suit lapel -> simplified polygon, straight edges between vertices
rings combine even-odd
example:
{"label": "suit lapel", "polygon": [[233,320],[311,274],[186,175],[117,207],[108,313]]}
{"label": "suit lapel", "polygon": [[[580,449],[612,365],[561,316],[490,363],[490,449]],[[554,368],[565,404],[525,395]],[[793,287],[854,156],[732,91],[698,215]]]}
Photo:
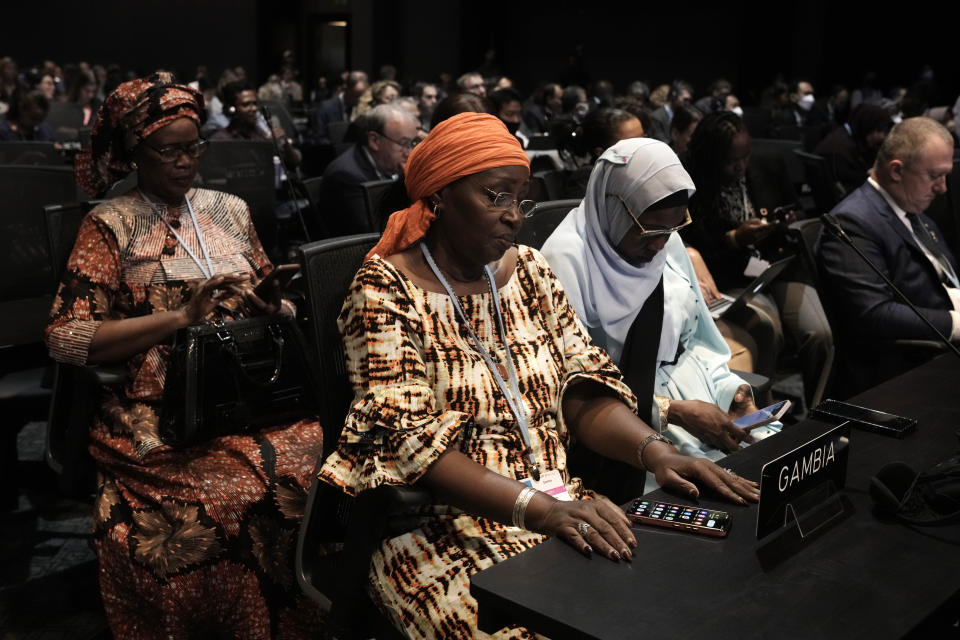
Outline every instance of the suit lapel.
{"label": "suit lapel", "polygon": [[918,243],[912,233],[900,219],[880,192],[867,182],[864,186],[868,191],[868,197],[872,199],[874,205],[886,224],[894,230],[910,249],[913,253],[916,260],[926,268],[934,279],[939,282],[941,277],[939,273]]}

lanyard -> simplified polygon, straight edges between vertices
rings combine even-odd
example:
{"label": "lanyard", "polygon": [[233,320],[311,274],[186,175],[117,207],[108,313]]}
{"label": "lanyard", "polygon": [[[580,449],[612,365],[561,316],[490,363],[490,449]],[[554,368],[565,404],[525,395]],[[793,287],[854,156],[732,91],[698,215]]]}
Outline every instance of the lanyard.
{"label": "lanyard", "polygon": [[494,278],[488,266],[483,267],[494,305],[496,322],[505,351],[505,363],[508,373],[509,383],[505,381],[489,353],[473,330],[457,297],[437,266],[426,244],[421,242],[420,247],[426,261],[448,295],[460,320],[469,332],[476,348],[505,398],[511,411],[516,419],[525,448],[530,474],[534,480],[539,481],[540,475],[539,466],[531,446],[528,417],[522,403],[522,395],[519,389],[518,378],[509,349],[497,290],[494,284]]}
{"label": "lanyard", "polygon": [[212,278],[214,274],[214,270],[199,227],[189,198],[185,194],[184,197],[200,246],[207,268],[200,261],[179,234],[159,211],[156,206],[142,191],[138,189],[139,194],[148,204],[156,215],[167,227],[170,232],[190,256],[207,279]]}

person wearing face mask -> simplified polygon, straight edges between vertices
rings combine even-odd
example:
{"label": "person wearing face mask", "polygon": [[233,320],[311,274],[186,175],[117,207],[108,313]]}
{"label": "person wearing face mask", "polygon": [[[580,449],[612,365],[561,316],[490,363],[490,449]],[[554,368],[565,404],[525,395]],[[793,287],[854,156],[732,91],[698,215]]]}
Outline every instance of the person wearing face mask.
{"label": "person wearing face mask", "polygon": [[811,127],[825,124],[826,116],[819,108],[815,108],[816,102],[813,84],[800,78],[792,83],[788,96],[788,102],[784,108],[774,110],[771,124],[775,127]]}
{"label": "person wearing face mask", "polygon": [[875,160],[877,152],[893,123],[888,111],[877,105],[863,103],[854,110],[849,122],[834,130],[815,147],[813,152],[824,157],[832,171],[833,178],[843,186],[845,192],[849,193],[863,184]]}
{"label": "person wearing face mask", "polygon": [[512,88],[494,90],[488,97],[494,113],[505,125],[510,133],[517,137],[525,149],[528,145],[531,133],[523,123],[523,107],[521,95]]}
{"label": "person wearing face mask", "polygon": [[619,141],[602,154],[593,171],[584,201],[563,220],[541,250],[566,292],[569,300],[596,343],[603,347],[619,365],[630,383],[644,378],[631,369],[637,366],[636,336],[660,338],[652,359],[654,400],[650,424],[667,436],[683,454],[716,460],[755,438],[763,438],[779,431],[779,423],[747,433],[733,424],[732,419],[756,410],[750,386],[728,369],[730,351],[711,317],[699,288],[694,268],[677,230],[691,224],[686,202],[696,188],[674,152],[667,145],[647,137]]}
{"label": "person wearing face mask", "polygon": [[[868,180],[830,211],[858,247],[879,267],[934,326],[954,343],[960,343],[960,283],[957,262],[935,222],[924,213],[936,196],[947,192],[946,179],[953,169],[954,140],[946,128],[931,119],[916,116],[893,127],[881,146]],[[935,335],[844,242],[822,231],[816,248],[827,295],[835,307],[841,341],[837,377],[849,394],[865,389],[917,365],[937,354],[932,350],[908,352],[891,344],[895,339],[934,340]]]}

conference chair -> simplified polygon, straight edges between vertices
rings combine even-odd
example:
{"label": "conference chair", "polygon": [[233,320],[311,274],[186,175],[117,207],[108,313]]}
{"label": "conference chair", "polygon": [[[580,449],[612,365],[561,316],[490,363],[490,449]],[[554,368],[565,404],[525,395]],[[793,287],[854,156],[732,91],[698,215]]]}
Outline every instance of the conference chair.
{"label": "conference chair", "polygon": [[829,166],[824,157],[795,148],[792,152],[799,158],[805,171],[806,181],[810,188],[814,203],[818,214],[830,211],[844,196],[843,190],[835,179]]}
{"label": "conference chair", "polygon": [[327,122],[327,134],[331,144],[337,145],[343,142],[346,133],[351,123],[352,122],[346,121]]}
{"label": "conference chair", "polygon": [[538,187],[538,193],[534,197],[542,201],[550,201],[563,199],[564,193],[564,185],[565,171],[559,170],[549,170],[535,173],[532,177],[533,181]]}
{"label": "conference chair", "polygon": [[74,141],[79,140],[79,132],[83,125],[83,111],[81,106],[75,103],[67,102],[51,102],[46,120],[49,125],[54,128],[62,141]]}
{"label": "conference chair", "polygon": [[579,206],[581,200],[570,199],[566,200],[557,200],[541,202],[536,205],[528,218],[526,218],[516,238],[517,243],[529,246],[539,250],[560,223],[571,210]]}
{"label": "conference chair", "polygon": [[41,165],[64,166],[64,158],[53,142],[39,142],[20,141],[16,142],[0,142],[0,165]]}
{"label": "conference chair", "polygon": [[276,118],[278,122],[283,130],[286,137],[292,140],[295,145],[300,145],[302,142],[302,135],[285,103],[281,101],[269,100],[260,102],[261,106],[266,108],[272,117]]}
{"label": "conference chair", "polygon": [[384,230],[390,214],[399,208],[398,203],[407,199],[402,182],[398,180],[385,179],[365,182],[360,185],[363,192],[369,228],[372,232],[380,233]]}
{"label": "conference chair", "polygon": [[[413,505],[424,504],[426,493],[420,490],[398,487],[381,487],[351,499],[338,489],[315,479],[309,493],[303,523],[299,534],[295,563],[297,579],[303,592],[322,607],[329,608],[328,622],[333,636],[346,639],[364,627],[374,629],[376,637],[398,637],[398,633],[375,609],[366,594],[370,557],[382,540],[398,530],[408,530],[411,524],[398,517]],[[324,430],[324,459],[336,447],[353,394],[347,375],[344,347],[336,321],[353,279],[366,254],[379,239],[379,234],[361,234],[318,241],[300,246],[299,255],[307,291],[309,332],[319,366],[319,384],[325,391],[319,417]],[[322,554],[322,544],[342,540],[345,548],[338,555]]]}

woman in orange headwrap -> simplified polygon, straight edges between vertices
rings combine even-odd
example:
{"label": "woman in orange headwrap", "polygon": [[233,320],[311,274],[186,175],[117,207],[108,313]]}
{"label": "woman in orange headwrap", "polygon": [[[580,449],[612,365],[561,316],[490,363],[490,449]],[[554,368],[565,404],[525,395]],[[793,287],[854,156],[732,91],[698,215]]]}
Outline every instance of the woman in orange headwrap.
{"label": "woman in orange headwrap", "polygon": [[[757,497],[756,486],[703,460],[683,456],[634,415],[635,399],[605,352],[592,344],[540,253],[512,242],[531,203],[521,200],[529,179],[529,163],[519,144],[497,117],[465,112],[438,124],[409,157],[405,180],[414,205],[393,215],[382,239],[357,274],[339,320],[355,395],[337,450],[326,461],[320,477],[352,494],[386,484],[424,486],[437,498],[415,530],[384,542],[371,563],[371,595],[393,622],[410,637],[476,637],[476,603],[469,593],[470,575],[556,535],[587,555],[595,552],[613,560],[630,560],[636,543],[623,511],[601,496],[588,492],[567,471],[566,448],[572,437],[600,454],[655,473],[661,484],[696,496],[695,479],[737,503]],[[529,634],[515,628],[505,634]]]}

